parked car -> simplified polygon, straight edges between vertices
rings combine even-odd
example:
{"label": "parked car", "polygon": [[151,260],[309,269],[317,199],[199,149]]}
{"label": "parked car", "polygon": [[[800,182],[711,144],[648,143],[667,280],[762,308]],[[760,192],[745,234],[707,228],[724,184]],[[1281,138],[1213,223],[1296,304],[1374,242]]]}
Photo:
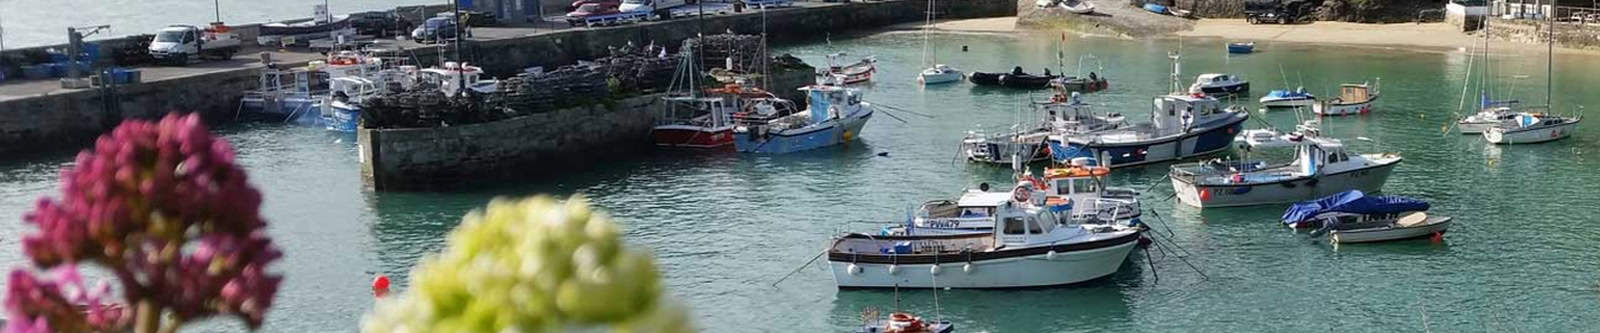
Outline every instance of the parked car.
{"label": "parked car", "polygon": [[412,39],[419,43],[434,41],[442,41],[451,40],[456,37],[456,24],[454,19],[445,15],[444,17],[433,17],[428,19],[421,25],[412,30],[411,35]]}
{"label": "parked car", "polygon": [[597,4],[603,7],[610,7],[615,8],[621,5],[622,1],[620,0],[575,0],[566,9],[567,12],[575,12],[582,6],[586,4]]}
{"label": "parked car", "polygon": [[616,14],[620,13],[617,5],[610,5],[599,3],[587,3],[581,5],[576,9],[566,14],[566,20],[570,25],[575,27],[585,24],[585,20],[591,17]]}
{"label": "parked car", "polygon": [[1296,23],[1309,18],[1317,5],[1308,0],[1245,0],[1245,13],[1247,21],[1252,24],[1270,23],[1283,24]]}

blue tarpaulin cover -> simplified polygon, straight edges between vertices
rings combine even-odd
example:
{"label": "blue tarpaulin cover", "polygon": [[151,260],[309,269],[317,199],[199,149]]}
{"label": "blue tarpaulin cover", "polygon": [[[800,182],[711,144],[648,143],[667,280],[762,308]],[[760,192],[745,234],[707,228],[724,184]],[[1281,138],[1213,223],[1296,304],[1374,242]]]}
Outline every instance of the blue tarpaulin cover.
{"label": "blue tarpaulin cover", "polygon": [[1357,214],[1390,214],[1414,211],[1427,211],[1430,206],[1427,202],[1414,198],[1394,196],[1368,196],[1358,190],[1350,190],[1330,196],[1310,201],[1304,201],[1293,205],[1283,214],[1282,219],[1285,224],[1290,224],[1308,221],[1316,215],[1328,212],[1341,212]]}
{"label": "blue tarpaulin cover", "polygon": [[1266,97],[1279,98],[1307,97],[1309,97],[1312,95],[1302,90],[1271,90]]}

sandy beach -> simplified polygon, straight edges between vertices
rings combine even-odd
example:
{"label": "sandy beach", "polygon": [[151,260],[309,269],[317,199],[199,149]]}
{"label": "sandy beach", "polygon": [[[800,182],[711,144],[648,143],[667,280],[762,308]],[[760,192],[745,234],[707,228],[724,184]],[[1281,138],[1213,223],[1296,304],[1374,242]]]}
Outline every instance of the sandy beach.
{"label": "sandy beach", "polygon": [[1177,32],[1178,37],[1217,37],[1231,40],[1343,44],[1377,46],[1405,46],[1435,49],[1455,49],[1472,45],[1476,39],[1445,23],[1421,23],[1373,24],[1338,22],[1316,22],[1308,24],[1283,25],[1265,24],[1250,24],[1241,19],[1200,19],[1191,31]]}

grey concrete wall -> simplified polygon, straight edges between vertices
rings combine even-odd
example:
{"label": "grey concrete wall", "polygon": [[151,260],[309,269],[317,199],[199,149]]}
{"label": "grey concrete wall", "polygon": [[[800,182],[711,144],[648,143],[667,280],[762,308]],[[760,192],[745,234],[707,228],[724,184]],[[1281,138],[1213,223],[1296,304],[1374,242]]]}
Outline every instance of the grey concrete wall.
{"label": "grey concrete wall", "polygon": [[0,101],[0,157],[9,154],[67,149],[84,146],[101,133],[112,128],[124,119],[155,119],[169,112],[201,112],[202,118],[211,124],[232,120],[240,98],[245,90],[255,89],[259,68],[237,72],[217,72],[186,77],[180,80],[168,80],[116,87],[112,89],[88,89],[45,95],[33,98]]}
{"label": "grey concrete wall", "polygon": [[649,147],[649,129],[654,126],[660,95],[652,94],[624,99],[610,105],[595,105],[524,116],[495,122],[435,128],[405,129],[360,129],[357,133],[364,178],[378,190],[410,190],[447,188],[501,178],[536,178],[554,171],[583,167],[595,162]]}

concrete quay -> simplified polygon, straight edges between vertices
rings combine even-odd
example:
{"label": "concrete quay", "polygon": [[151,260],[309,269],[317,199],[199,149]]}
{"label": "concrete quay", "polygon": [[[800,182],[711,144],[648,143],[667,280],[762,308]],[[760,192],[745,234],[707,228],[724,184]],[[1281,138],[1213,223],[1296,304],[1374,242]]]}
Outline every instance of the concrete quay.
{"label": "concrete quay", "polygon": [[[235,120],[238,100],[247,90],[254,89],[262,66],[257,54],[267,51],[280,66],[301,66],[322,56],[311,49],[283,50],[251,46],[232,60],[192,64],[184,67],[139,67],[144,82],[101,89],[62,89],[56,80],[8,81],[0,85],[0,156],[78,148],[126,118],[151,119],[168,112],[199,112],[210,124],[226,123]],[[837,34],[923,20],[927,2],[917,0],[890,0],[846,3],[797,2],[792,7],[685,18],[605,27],[565,27],[549,21],[504,27],[478,27],[461,45],[462,58],[500,77],[534,66],[557,66],[606,55],[608,47],[628,44],[643,45],[651,43],[674,46],[702,31],[711,32],[761,33],[764,20],[769,37],[776,43],[821,39],[825,32]],[[939,2],[940,17],[950,19],[1016,15],[1016,4],[1010,0],[974,0]],[[452,57],[453,49],[386,39],[383,43],[410,50],[422,65],[437,62],[439,56]]]}

